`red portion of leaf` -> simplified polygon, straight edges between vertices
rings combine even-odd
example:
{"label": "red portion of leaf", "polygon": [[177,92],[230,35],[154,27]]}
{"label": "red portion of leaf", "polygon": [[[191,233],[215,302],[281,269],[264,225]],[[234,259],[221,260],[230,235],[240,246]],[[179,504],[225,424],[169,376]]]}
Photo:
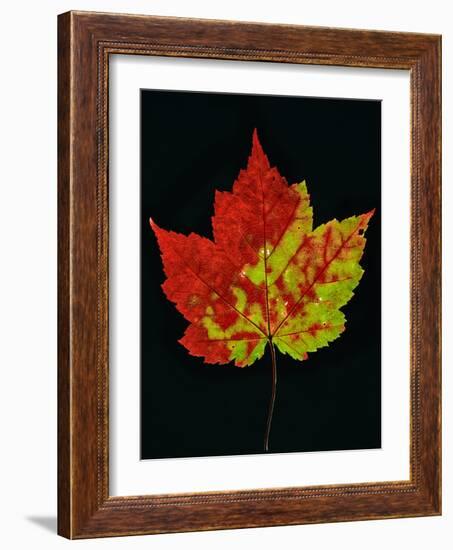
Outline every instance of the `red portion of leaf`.
{"label": "red portion of leaf", "polygon": [[[150,224],[157,238],[162,255],[164,270],[167,278],[162,287],[167,298],[176,304],[177,308],[191,324],[180,341],[193,355],[205,357],[207,363],[224,363],[230,361],[231,350],[224,346],[226,342],[245,340],[258,340],[264,336],[266,328],[263,323],[253,321],[248,308],[250,303],[264,303],[264,291],[251,283],[247,278],[242,276],[223,251],[210,240],[192,233],[186,236],[162,229],[150,220]],[[236,331],[232,337],[224,337],[214,340],[209,334],[205,322],[210,316],[219,329],[226,332],[232,327],[239,326],[241,331]],[[238,307],[235,289],[240,289],[247,298],[244,306]],[[241,367],[241,361],[236,362]]]}
{"label": "red portion of leaf", "polygon": [[262,148],[255,129],[253,136],[252,150],[246,170],[241,170],[238,178],[234,184],[232,193],[217,191],[215,197],[215,214],[212,219],[215,243],[219,245],[236,265],[255,264],[266,252],[265,248],[267,242],[267,254],[270,254],[274,246],[279,242],[288,226],[300,201],[298,193],[290,187],[275,167],[270,167],[269,161]]}
{"label": "red portion of leaf", "polygon": [[[178,309],[188,321],[195,323],[205,315],[206,308],[210,306],[214,309],[216,320],[223,328],[227,328],[234,323],[239,315],[245,317],[235,306],[236,298],[232,292],[233,283],[238,286],[242,286],[247,295],[262,299],[262,290],[255,287],[245,278],[239,278],[237,269],[220,249],[210,240],[193,233],[187,236],[162,229],[152,222],[150,223],[157,237],[162,254],[164,269],[167,279],[162,286],[167,297],[176,304]],[[263,325],[260,329],[265,330]]]}

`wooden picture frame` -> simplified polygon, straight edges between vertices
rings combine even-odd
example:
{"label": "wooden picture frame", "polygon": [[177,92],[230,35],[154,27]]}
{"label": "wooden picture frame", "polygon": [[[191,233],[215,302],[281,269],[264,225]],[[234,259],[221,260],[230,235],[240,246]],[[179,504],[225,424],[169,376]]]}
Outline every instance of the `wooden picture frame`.
{"label": "wooden picture frame", "polygon": [[[437,35],[340,29],[81,12],[69,12],[59,16],[58,27],[58,155],[58,300],[58,533],[68,538],[81,538],[388,518],[439,515],[441,511],[441,373],[440,368],[441,218],[441,71],[441,39]],[[111,54],[205,58],[410,70],[411,120],[411,267],[410,480],[342,485],[184,494],[142,495],[123,497],[109,496],[109,458],[108,225],[108,104],[109,58]]]}

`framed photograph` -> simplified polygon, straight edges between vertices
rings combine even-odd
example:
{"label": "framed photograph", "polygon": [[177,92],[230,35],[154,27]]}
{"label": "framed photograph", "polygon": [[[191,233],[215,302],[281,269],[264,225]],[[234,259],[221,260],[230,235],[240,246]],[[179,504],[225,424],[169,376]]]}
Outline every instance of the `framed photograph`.
{"label": "framed photograph", "polygon": [[432,35],[80,12],[59,15],[59,373],[58,531],[67,538],[79,538],[435,515],[441,514],[440,349],[440,288],[441,134],[440,36]]}

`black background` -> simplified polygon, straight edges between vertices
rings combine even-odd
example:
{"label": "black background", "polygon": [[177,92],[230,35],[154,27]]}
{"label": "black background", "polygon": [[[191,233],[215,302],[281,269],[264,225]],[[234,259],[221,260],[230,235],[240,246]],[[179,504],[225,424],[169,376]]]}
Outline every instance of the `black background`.
{"label": "black background", "polygon": [[341,219],[377,208],[367,233],[367,243],[362,263],[365,273],[352,299],[343,309],[347,318],[346,331],[329,346],[309,355],[308,361],[298,362],[277,351],[278,385],[270,442],[270,452],[310,451],[376,448],[381,445],[381,396],[380,327],[381,320],[380,135],[381,104],[377,101],[350,100],[141,90],[142,241],[141,246],[141,458],[156,458],[261,453],[271,386],[271,372],[269,351],[253,365],[242,369],[232,365],[206,365],[201,358],[193,357],[177,342],[188,324],[165,297],[160,287],[164,278],[158,246],[148,221],[151,216],[161,227],[186,234],[194,232],[212,239],[211,220],[215,190],[230,190],[240,169],[245,168],[250,151],[253,128],[257,128],[262,145],[271,162],[291,184],[306,179],[314,211],[314,227],[333,218]]}

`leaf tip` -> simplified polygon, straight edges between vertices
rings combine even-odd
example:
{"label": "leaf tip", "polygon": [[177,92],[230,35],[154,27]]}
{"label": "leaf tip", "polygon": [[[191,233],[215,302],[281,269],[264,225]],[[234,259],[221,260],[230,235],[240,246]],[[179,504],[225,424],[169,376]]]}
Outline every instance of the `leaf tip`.
{"label": "leaf tip", "polygon": [[156,235],[157,235],[158,232],[162,230],[161,229],[155,222],[152,218],[151,216],[149,219],[149,223],[151,228]]}
{"label": "leaf tip", "polygon": [[154,234],[160,243],[160,237],[166,233],[166,231],[160,228],[150,216],[149,221],[149,223],[152,230]]}
{"label": "leaf tip", "polygon": [[360,216],[359,221],[359,227],[361,231],[365,231],[367,228],[370,220],[374,214],[376,210],[374,207],[373,209]]}
{"label": "leaf tip", "polygon": [[257,154],[261,154],[264,155],[264,151],[263,150],[259,139],[258,134],[257,128],[254,128],[252,140],[252,157]]}
{"label": "leaf tip", "polygon": [[368,212],[364,214],[364,219],[365,217],[366,221],[369,221],[374,214],[376,210],[376,208],[374,208]]}

